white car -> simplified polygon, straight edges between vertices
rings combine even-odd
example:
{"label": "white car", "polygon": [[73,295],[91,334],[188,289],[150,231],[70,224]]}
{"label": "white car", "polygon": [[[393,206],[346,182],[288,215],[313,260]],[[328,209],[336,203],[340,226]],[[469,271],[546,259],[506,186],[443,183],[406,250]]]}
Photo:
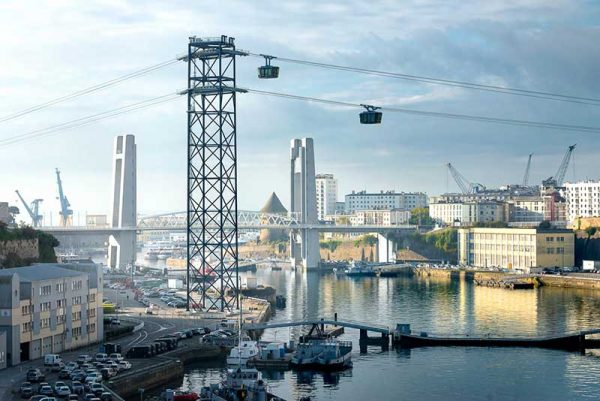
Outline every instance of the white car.
{"label": "white car", "polygon": [[111,361],[117,362],[117,363],[123,360],[124,359],[120,353],[113,353],[107,358]]}
{"label": "white car", "polygon": [[55,389],[55,392],[57,396],[61,397],[65,397],[71,394],[70,388],[68,386],[64,385],[65,386],[60,386]]}
{"label": "white car", "polygon": [[83,355],[79,355],[77,359],[77,363],[81,365],[81,364],[88,363],[92,362],[92,357],[89,355],[85,354]]}
{"label": "white car", "polygon": [[95,356],[95,361],[98,362],[104,362],[108,359],[108,355],[105,353],[97,353]]}
{"label": "white car", "polygon": [[123,360],[122,360],[117,364],[119,364],[119,368],[122,370],[129,370],[131,367],[131,363],[127,361]]}

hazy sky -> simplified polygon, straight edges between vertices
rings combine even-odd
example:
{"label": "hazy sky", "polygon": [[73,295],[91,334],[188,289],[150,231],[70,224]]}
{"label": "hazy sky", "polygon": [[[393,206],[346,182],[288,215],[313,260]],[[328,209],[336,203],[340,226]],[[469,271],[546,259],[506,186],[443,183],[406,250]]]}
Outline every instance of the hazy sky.
{"label": "hazy sky", "polygon": [[[235,36],[238,48],[286,57],[367,68],[591,97],[600,97],[600,1],[523,0],[481,1],[248,1],[6,1],[0,1],[0,117],[86,87],[170,59],[185,52],[189,36]],[[317,173],[333,173],[339,179],[340,197],[353,190],[425,191],[430,194],[458,189],[443,167],[450,160],[468,179],[490,186],[521,182],[528,153],[535,152],[530,179],[533,183],[554,174],[568,145],[579,144],[566,179],[600,179],[600,138],[595,134],[516,127],[385,113],[381,126],[360,126],[356,110],[248,94],[238,96],[239,208],[257,210],[274,190],[288,206],[289,193],[289,144],[292,137],[314,137]],[[39,139],[0,148],[0,199],[15,203],[17,188],[29,199],[44,198],[43,212],[58,211],[54,167],[60,168],[75,215],[109,212],[112,140],[116,134],[135,133],[138,145],[138,211],[146,213],[180,210],[185,208],[186,130],[185,98],[174,102]],[[279,80],[261,81],[255,76],[260,59],[249,57],[238,61],[238,84],[242,86],[353,102],[569,124],[600,126],[600,106],[579,105],[430,85],[282,63]],[[186,84],[186,67],[183,63],[0,125],[1,139],[183,89]]]}

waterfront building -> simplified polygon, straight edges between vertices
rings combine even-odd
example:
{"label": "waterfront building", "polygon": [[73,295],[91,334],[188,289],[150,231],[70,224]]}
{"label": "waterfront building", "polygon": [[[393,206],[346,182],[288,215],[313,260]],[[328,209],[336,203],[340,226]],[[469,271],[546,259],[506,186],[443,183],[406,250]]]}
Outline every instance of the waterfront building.
{"label": "waterfront building", "polygon": [[478,202],[445,202],[432,203],[429,204],[429,213],[431,218],[437,223],[443,225],[448,225],[461,226],[470,225],[474,223],[503,222],[507,222],[505,203],[496,201]]}
{"label": "waterfront building", "polygon": [[574,245],[575,239],[573,231],[562,229],[516,228],[460,228],[458,232],[458,254],[459,264],[464,265],[485,268],[492,267],[498,267],[513,270],[521,270],[528,273],[540,268],[567,267],[574,266]]}
{"label": "waterfront building", "polygon": [[564,184],[565,189],[564,192],[567,202],[567,217],[568,221],[573,222],[580,217],[600,217],[600,181],[594,181],[588,180],[572,183],[568,182]]}
{"label": "waterfront building", "polygon": [[404,225],[408,224],[411,216],[411,211],[403,210],[393,209],[395,210],[366,210],[356,211],[350,218],[351,225],[378,225],[383,226]]}
{"label": "waterfront building", "polygon": [[335,205],[335,215],[344,215],[345,213],[345,202],[343,202],[337,201]]}
{"label": "waterfront building", "polygon": [[334,178],[333,174],[317,174],[315,179],[316,183],[317,211],[317,216],[319,220],[325,220],[325,216],[335,214],[338,192],[338,186],[337,179]]}
{"label": "waterfront building", "polygon": [[421,192],[410,193],[390,191],[381,191],[378,193],[368,193],[364,190],[357,192],[353,191],[345,196],[345,214],[351,214],[359,210],[391,210],[395,209],[412,211],[410,210],[421,207],[426,207],[428,202],[428,198],[426,194]]}
{"label": "waterfront building", "polygon": [[[103,337],[103,313],[102,308],[103,290],[103,273],[100,265],[92,264],[73,264],[47,263],[30,266],[0,270],[0,333],[5,333],[0,338],[0,344],[3,338],[6,355],[5,364],[11,366],[30,360],[41,358],[45,354],[58,353],[101,341]],[[0,366],[3,347],[0,345]]]}

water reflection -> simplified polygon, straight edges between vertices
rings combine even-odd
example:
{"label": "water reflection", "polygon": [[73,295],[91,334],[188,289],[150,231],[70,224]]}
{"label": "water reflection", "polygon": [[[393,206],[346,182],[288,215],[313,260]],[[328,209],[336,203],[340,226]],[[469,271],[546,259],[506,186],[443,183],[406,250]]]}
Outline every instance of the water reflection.
{"label": "water reflection", "polygon": [[[273,286],[288,299],[286,309],[277,312],[272,320],[278,321],[331,316],[337,312],[340,319],[350,319],[393,326],[397,323],[410,323],[414,330],[443,334],[541,335],[568,332],[598,326],[600,321],[600,292],[551,288],[518,291],[474,286],[468,282],[456,280],[418,277],[378,278],[353,278],[313,272],[272,271],[268,269],[249,274],[257,277],[259,283]],[[354,341],[353,369],[340,373],[324,374],[309,372],[265,372],[264,376],[274,393],[291,401],[303,396],[311,396],[318,399],[353,401],[370,399],[395,400],[566,400],[595,399],[600,392],[600,353],[589,352],[585,355],[540,349],[432,348],[382,351],[381,347],[368,346],[366,353],[359,353],[359,332],[348,328],[342,338]],[[202,383],[207,383],[223,373],[222,369],[195,369],[186,376],[185,387],[196,388]],[[291,329],[267,330],[262,338],[284,340],[290,335],[296,339],[308,329],[297,327]]]}

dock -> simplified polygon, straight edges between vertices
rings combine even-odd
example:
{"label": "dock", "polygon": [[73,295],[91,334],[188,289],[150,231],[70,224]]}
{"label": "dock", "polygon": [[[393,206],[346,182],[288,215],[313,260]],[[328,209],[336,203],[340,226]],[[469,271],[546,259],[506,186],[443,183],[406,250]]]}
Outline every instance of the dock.
{"label": "dock", "polygon": [[530,347],[561,350],[568,351],[581,351],[587,349],[596,348],[600,347],[600,341],[597,339],[588,339],[587,336],[600,333],[600,329],[582,331],[575,333],[537,337],[519,337],[463,336],[431,336],[424,332],[417,334],[412,334],[406,325],[399,325],[399,329],[394,332],[393,339],[393,343],[402,348],[429,347],[433,346],[472,347]]}

